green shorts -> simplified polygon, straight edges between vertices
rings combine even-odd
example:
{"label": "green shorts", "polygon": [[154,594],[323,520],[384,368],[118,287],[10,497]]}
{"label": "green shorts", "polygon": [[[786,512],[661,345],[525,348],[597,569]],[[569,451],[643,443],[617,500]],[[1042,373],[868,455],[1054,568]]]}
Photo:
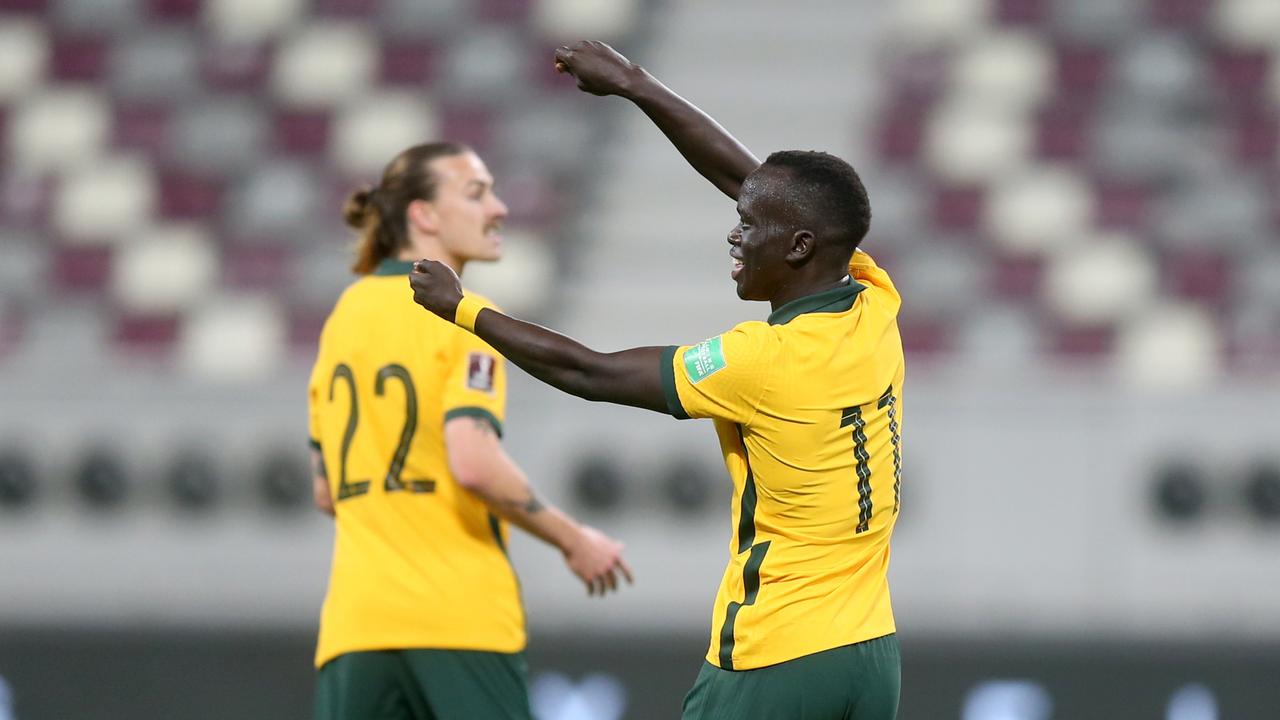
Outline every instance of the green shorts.
{"label": "green shorts", "polygon": [[347,653],[329,661],[319,670],[315,698],[315,720],[452,720],[456,718],[483,720],[532,720],[527,687],[527,664],[522,653],[510,654],[478,651],[414,649]]}
{"label": "green shorts", "polygon": [[892,635],[828,650],[764,668],[741,671],[725,671],[706,662],[684,702],[682,720],[893,720],[897,714],[901,681],[901,661],[897,635]]}

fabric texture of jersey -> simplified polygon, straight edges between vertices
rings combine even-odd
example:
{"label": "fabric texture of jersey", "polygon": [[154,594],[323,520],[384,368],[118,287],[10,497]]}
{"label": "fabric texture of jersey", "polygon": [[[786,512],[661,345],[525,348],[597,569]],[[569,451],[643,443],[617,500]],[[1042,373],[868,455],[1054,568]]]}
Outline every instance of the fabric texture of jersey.
{"label": "fabric texture of jersey", "polygon": [[697,345],[667,348],[661,367],[669,411],[678,418],[712,418],[734,487],[730,557],[715,602],[708,662],[727,671],[759,668],[896,632],[887,583],[891,535],[899,510],[904,359],[896,318],[902,300],[886,273],[859,250],[850,263],[850,278],[843,286],[795,300],[777,309],[766,322],[750,321]]}
{"label": "fabric texture of jersey", "polygon": [[516,652],[524,648],[526,635],[517,579],[505,553],[506,528],[481,501],[458,485],[447,463],[443,432],[445,420],[467,415],[491,424],[500,435],[505,404],[506,378],[503,359],[482,340],[416,305],[406,279],[411,263],[385,261],[374,274],[358,280],[343,293],[324,326],[309,388],[310,440],[321,451],[336,509],[336,532],[329,585],[321,616],[316,665],[352,651],[424,648]]}

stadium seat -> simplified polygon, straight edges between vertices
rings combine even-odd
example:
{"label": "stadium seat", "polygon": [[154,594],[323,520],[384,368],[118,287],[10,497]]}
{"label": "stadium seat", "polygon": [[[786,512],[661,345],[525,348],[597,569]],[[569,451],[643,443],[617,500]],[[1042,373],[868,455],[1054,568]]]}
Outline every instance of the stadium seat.
{"label": "stadium seat", "polygon": [[[292,230],[306,224],[320,209],[324,200],[322,187],[318,185],[315,166],[309,163],[281,161],[270,165],[260,166],[235,185],[228,200],[230,213],[227,218],[229,231],[240,236],[287,237]],[[337,218],[338,207],[332,210]]]}
{"label": "stadium seat", "polygon": [[1105,42],[1132,35],[1142,22],[1142,3],[1118,2],[1111,0],[1052,0],[1051,24],[1066,37],[1074,41]]}
{"label": "stadium seat", "polygon": [[482,25],[470,29],[454,40],[446,54],[441,71],[440,96],[462,101],[496,103],[523,87],[532,73],[529,63],[530,54],[526,40],[517,30],[497,25]]}
{"label": "stadium seat", "polygon": [[195,94],[199,88],[197,59],[193,52],[198,40],[193,29],[179,24],[159,29],[138,29],[125,40],[115,43],[110,61],[110,78],[112,91],[123,98],[158,102],[179,103]]}
{"label": "stadium seat", "polygon": [[381,10],[379,30],[392,38],[411,38],[417,41],[424,37],[433,38],[444,38],[466,26],[471,19],[470,10],[472,3],[467,0],[383,0]]}
{"label": "stadium seat", "polygon": [[272,121],[272,145],[274,150],[287,155],[312,156],[326,152],[328,145],[332,122],[328,110],[284,110],[276,114]]}
{"label": "stadium seat", "polygon": [[1043,166],[1038,169],[1007,175],[996,182],[985,207],[985,221],[994,241],[1005,249],[1015,252],[1041,252],[1070,245],[1091,226],[1095,213],[1092,189],[1086,180],[1067,168]]}
{"label": "stadium seat", "polygon": [[170,119],[170,112],[168,106],[146,103],[139,104],[127,103],[118,103],[114,110],[114,116],[110,142],[113,147],[120,150],[135,150],[153,156],[161,156],[167,150]]}
{"label": "stadium seat", "polygon": [[1270,0],[1220,0],[1214,5],[1213,18],[1213,27],[1222,38],[1235,46],[1262,49],[1274,48],[1276,38],[1280,36],[1280,5]]}
{"label": "stadium seat", "polygon": [[467,267],[467,284],[491,299],[505,311],[517,316],[530,316],[543,309],[551,298],[555,279],[555,261],[551,250],[541,238],[534,234],[506,228],[503,232],[503,261],[496,263],[473,263]]}
{"label": "stadium seat", "polygon": [[56,194],[53,209],[53,223],[63,237],[74,242],[116,242],[150,222],[157,203],[158,189],[151,167],[137,157],[114,156],[83,165],[64,176]]}
{"label": "stadium seat", "polygon": [[89,35],[63,36],[55,38],[49,60],[48,77],[57,82],[73,82],[96,83],[104,79],[108,67],[109,42],[101,36]]}
{"label": "stadium seat", "polygon": [[1006,31],[978,37],[959,52],[954,62],[951,91],[967,101],[977,102],[987,106],[1005,107],[1011,110],[1029,110],[1045,99],[1051,91],[1051,82],[1054,76],[1054,56],[1046,44],[1030,33]]}
{"label": "stadium seat", "polygon": [[126,311],[145,313],[179,312],[190,307],[198,300],[203,301],[215,285],[219,274],[218,257],[212,239],[197,226],[168,225],[156,227],[140,233],[134,241],[121,246],[112,269],[111,288],[112,294]]}
{"label": "stadium seat", "polygon": [[286,324],[284,314],[277,303],[263,296],[242,293],[233,295],[216,295],[208,297],[187,317],[178,334],[177,354],[179,366],[192,377],[215,382],[232,382],[261,381],[278,370],[285,356]]}
{"label": "stadium seat", "polygon": [[51,8],[47,11],[60,29],[72,32],[88,32],[121,31],[138,26],[144,13],[145,0],[50,0]]}
{"label": "stadium seat", "polygon": [[247,168],[259,160],[268,135],[267,122],[259,105],[242,98],[226,98],[186,104],[173,118],[169,135],[170,149],[168,155],[175,163],[188,169],[227,173]]}
{"label": "stadium seat", "polygon": [[1163,304],[1121,325],[1117,340],[1117,361],[1124,380],[1131,387],[1170,391],[1203,386],[1216,379],[1221,369],[1220,342],[1213,320],[1205,310],[1196,306]]}
{"label": "stadium seat", "polygon": [[926,156],[940,177],[950,182],[985,182],[1022,167],[1029,154],[1032,141],[1030,123],[1020,113],[1000,110],[977,102],[957,99],[949,101],[932,116],[926,129],[925,144]]}
{"label": "stadium seat", "polygon": [[7,128],[7,157],[16,167],[25,171],[38,172],[68,168],[94,158],[102,150],[109,128],[109,112],[103,98],[92,91],[65,87],[53,87],[38,94],[26,96],[15,108]]}
{"label": "stadium seat", "polygon": [[354,22],[317,21],[310,24],[284,38],[276,56],[271,79],[273,93],[290,105],[313,107],[338,103],[359,98],[373,86],[378,64],[377,46],[371,31]]}
{"label": "stadium seat", "polygon": [[160,173],[160,196],[157,215],[162,221],[199,221],[209,217],[215,217],[220,213],[224,188],[221,181],[207,174],[176,170],[171,170]]}
{"label": "stadium seat", "polygon": [[1150,306],[1159,291],[1157,269],[1148,251],[1134,239],[1114,234],[1106,234],[1099,237],[1080,239],[1049,256],[1043,284],[1044,300],[1055,316],[1072,325],[1086,325],[1116,322],[1132,316]]}
{"label": "stadium seat", "polygon": [[636,0],[618,0],[614,2],[598,2],[594,0],[532,0],[533,8],[532,18],[534,27],[543,40],[557,45],[566,42],[566,38],[591,38],[609,40],[621,37],[631,30],[637,11]]}
{"label": "stadium seat", "polygon": [[337,168],[353,177],[379,177],[387,162],[403,149],[438,135],[438,119],[433,107],[420,92],[383,91],[375,94],[366,94],[353,99],[339,111],[334,120],[329,150]]}
{"label": "stadium seat", "polygon": [[51,52],[49,39],[43,28],[36,22],[6,18],[0,24],[0,100],[5,100],[19,96],[35,88],[44,79]]}
{"label": "stadium seat", "polygon": [[203,20],[216,36],[225,41],[238,42],[255,42],[279,35],[299,20],[306,7],[304,0],[209,0],[203,6]]}
{"label": "stadium seat", "polygon": [[907,0],[893,4],[893,36],[896,41],[912,46],[947,45],[969,37],[981,31],[992,16],[992,0]]}

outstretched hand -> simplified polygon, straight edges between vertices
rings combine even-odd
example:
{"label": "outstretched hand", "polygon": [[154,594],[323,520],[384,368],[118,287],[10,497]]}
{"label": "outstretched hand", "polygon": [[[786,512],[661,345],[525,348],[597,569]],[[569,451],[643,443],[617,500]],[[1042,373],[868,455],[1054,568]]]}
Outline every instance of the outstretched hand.
{"label": "outstretched hand", "polygon": [[558,72],[566,73],[575,78],[579,89],[598,96],[625,95],[628,86],[640,68],[607,44],[597,41],[581,41],[571,45],[561,46],[555,50],[555,66]]}
{"label": "outstretched hand", "polygon": [[437,261],[429,260],[420,260],[414,264],[413,271],[408,278],[414,293],[414,302],[450,322],[454,321],[456,310],[463,294],[458,276],[451,268]]}

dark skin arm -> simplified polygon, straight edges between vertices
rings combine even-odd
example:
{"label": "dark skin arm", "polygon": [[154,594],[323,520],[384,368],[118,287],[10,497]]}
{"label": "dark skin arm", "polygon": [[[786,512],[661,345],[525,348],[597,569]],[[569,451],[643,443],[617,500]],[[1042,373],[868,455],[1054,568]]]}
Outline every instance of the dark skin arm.
{"label": "dark skin arm", "polygon": [[[643,347],[611,353],[596,352],[567,337],[533,324],[521,321],[490,309],[480,311],[475,324],[476,333],[502,355],[537,379],[570,394],[589,400],[632,406],[664,413],[668,413],[660,375],[661,347]],[[436,261],[423,260],[416,263],[410,277],[415,302],[449,322],[453,322],[462,291],[457,275],[448,267]]]}
{"label": "dark skin arm", "polygon": [[761,164],[755,156],[712,118],[665,86],[641,67],[633,63],[603,42],[585,41],[556,49],[555,55],[556,69],[574,76],[581,90],[598,96],[615,95],[628,99],[639,107],[669,139],[691,166],[728,196],[736,200],[746,177]]}

